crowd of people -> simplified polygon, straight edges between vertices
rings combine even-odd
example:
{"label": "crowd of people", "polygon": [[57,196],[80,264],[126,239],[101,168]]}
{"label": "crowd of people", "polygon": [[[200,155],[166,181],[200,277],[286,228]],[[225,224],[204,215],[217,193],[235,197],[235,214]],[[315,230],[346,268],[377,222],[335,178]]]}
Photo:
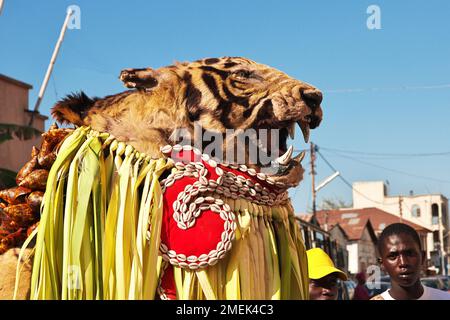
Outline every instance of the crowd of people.
{"label": "crowd of people", "polygon": [[[355,276],[357,283],[352,300],[450,300],[450,293],[422,285],[420,280],[423,263],[426,261],[418,234],[412,227],[402,223],[395,223],[386,227],[381,234],[378,241],[379,262],[382,270],[390,275],[391,287],[380,294],[371,297],[366,284],[366,274],[362,271]],[[307,251],[308,263],[308,272],[310,280],[309,289],[311,300],[334,300],[338,299],[339,281],[347,281],[348,277],[346,273],[336,268],[330,257],[321,248],[314,248]]]}

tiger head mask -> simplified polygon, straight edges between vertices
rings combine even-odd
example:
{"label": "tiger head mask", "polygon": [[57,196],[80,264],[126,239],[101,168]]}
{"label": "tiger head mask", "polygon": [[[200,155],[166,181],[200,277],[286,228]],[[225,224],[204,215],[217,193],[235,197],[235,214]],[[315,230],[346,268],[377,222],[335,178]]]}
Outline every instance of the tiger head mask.
{"label": "tiger head mask", "polygon": [[[160,147],[169,144],[174,144],[179,137],[176,133],[181,129],[186,130],[193,137],[197,137],[194,124],[198,124],[203,132],[212,132],[224,135],[221,156],[226,157],[225,153],[232,149],[237,153],[244,154],[244,163],[259,170],[264,167],[278,165],[279,167],[272,175],[273,180],[290,186],[297,185],[302,178],[303,172],[300,162],[305,154],[292,157],[292,148],[287,146],[288,137],[294,137],[295,128],[298,123],[306,143],[309,139],[309,130],[317,127],[322,119],[322,93],[311,85],[292,78],[280,71],[245,58],[236,57],[202,59],[191,63],[181,63],[157,69],[126,69],[121,72],[120,77],[126,87],[134,89],[104,98],[89,98],[83,93],[70,95],[55,105],[51,112],[58,122],[90,126],[96,130],[109,133],[140,151],[155,157],[161,157]],[[247,144],[243,150],[231,143],[227,134],[231,128],[234,133],[230,136],[236,139],[236,132],[244,132],[250,129],[256,130],[257,136],[261,130],[277,130],[277,141],[271,141],[270,134],[264,147],[257,141],[256,146],[274,154],[282,155],[271,162],[250,161],[250,149]],[[225,159],[231,163],[234,159]],[[206,147],[203,141],[201,146]]]}

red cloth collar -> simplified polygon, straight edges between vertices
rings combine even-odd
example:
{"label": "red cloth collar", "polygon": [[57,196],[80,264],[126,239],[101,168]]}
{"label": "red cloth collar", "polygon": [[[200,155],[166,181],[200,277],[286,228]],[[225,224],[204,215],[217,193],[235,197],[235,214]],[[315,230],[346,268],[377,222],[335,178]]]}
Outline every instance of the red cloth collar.
{"label": "red cloth collar", "polygon": [[[287,198],[287,192],[276,187],[275,183],[264,174],[248,168],[244,165],[229,165],[220,163],[190,146],[176,146],[162,148],[163,152],[169,155],[174,162],[176,169],[165,179],[161,181],[163,193],[163,219],[162,223],[160,252],[164,260],[171,265],[194,270],[216,264],[231,249],[236,227],[236,218],[230,207],[221,198],[243,198],[259,204],[272,205]],[[170,265],[165,271],[161,284],[160,289],[167,298],[176,298],[176,293],[172,267]]]}

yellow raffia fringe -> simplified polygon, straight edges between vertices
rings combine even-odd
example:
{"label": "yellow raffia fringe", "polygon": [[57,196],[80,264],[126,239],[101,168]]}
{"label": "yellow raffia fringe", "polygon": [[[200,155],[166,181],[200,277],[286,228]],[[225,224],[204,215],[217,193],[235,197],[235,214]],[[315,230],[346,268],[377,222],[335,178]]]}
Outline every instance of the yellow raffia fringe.
{"label": "yellow raffia fringe", "polygon": [[[38,228],[31,284],[31,299],[155,299],[163,265],[159,251],[163,209],[162,194],[159,178],[167,170],[173,170],[173,162],[166,159],[151,159],[109,136],[81,126],[66,138],[50,171],[42,208],[41,222]],[[173,267],[177,299],[308,299],[308,283],[306,253],[291,205],[269,207],[255,204],[243,199],[236,200],[225,198],[224,200],[236,214],[236,234],[231,251],[215,265],[195,271]]]}

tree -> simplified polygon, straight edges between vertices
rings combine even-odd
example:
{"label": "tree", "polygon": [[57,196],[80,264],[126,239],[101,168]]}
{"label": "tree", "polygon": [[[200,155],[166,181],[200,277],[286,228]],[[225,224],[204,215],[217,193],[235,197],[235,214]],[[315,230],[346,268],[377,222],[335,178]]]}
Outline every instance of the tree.
{"label": "tree", "polygon": [[347,208],[352,207],[352,204],[351,203],[349,204],[345,202],[346,201],[338,198],[334,199],[330,198],[324,198],[318,206],[319,210],[333,210],[343,208]]}

